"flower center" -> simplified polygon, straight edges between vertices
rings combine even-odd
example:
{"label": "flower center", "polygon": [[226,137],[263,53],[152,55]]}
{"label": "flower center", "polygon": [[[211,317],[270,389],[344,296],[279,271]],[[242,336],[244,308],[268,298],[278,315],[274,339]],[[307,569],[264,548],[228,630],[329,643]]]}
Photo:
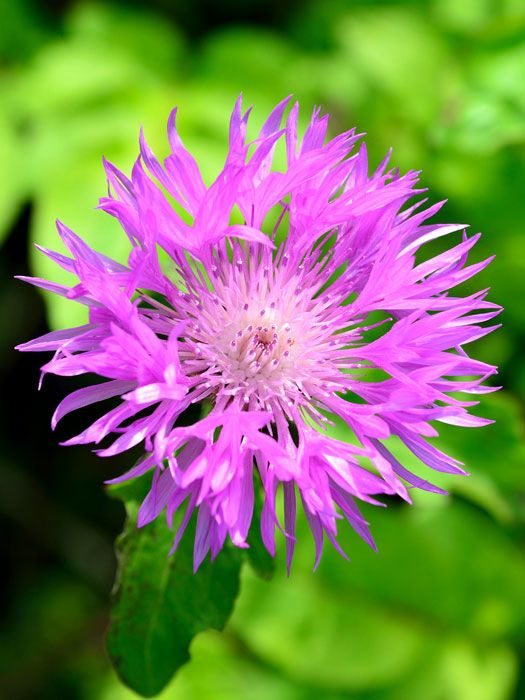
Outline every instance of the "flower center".
{"label": "flower center", "polygon": [[261,378],[269,378],[279,372],[290,356],[290,349],[294,342],[290,335],[291,329],[288,324],[279,329],[275,324],[268,326],[259,325],[255,327],[251,324],[243,329],[236,332],[235,338],[230,341],[226,354],[231,362],[231,369],[235,369],[238,376],[248,380],[257,375]]}
{"label": "flower center", "polygon": [[186,372],[194,377],[196,383],[211,394],[221,395],[236,400],[251,410],[272,410],[277,402],[280,406],[296,404],[303,394],[315,360],[312,355],[316,342],[316,333],[312,331],[316,315],[311,313],[308,302],[299,296],[295,279],[283,280],[276,268],[259,276],[255,270],[245,275],[246,267],[240,270],[232,266],[222,278],[215,279],[214,291],[201,289],[193,298],[199,309],[193,314],[194,322],[187,327],[186,347],[181,356]]}
{"label": "flower center", "polygon": [[233,402],[250,410],[267,410],[293,420],[297,419],[297,411],[303,409],[313,415],[329,392],[339,391],[342,377],[339,366],[345,338],[334,335],[334,327],[331,323],[328,295],[314,296],[312,288],[304,285],[304,270],[292,271],[285,265],[276,265],[270,259],[256,265],[246,259],[242,265],[223,260],[215,269],[213,285],[194,284],[181,302],[185,307],[181,316],[189,319],[180,353],[183,370],[194,382],[193,402],[213,395],[223,407]]}
{"label": "flower center", "polygon": [[261,310],[260,305],[245,303],[241,309],[223,307],[223,324],[204,337],[199,345],[201,351],[208,359],[208,373],[213,373],[212,381],[222,388],[223,392],[232,396],[239,396],[245,404],[254,403],[259,407],[276,395],[283,397],[285,393],[285,386],[292,384],[295,368],[300,361],[299,348],[292,325],[284,319],[274,303]]}

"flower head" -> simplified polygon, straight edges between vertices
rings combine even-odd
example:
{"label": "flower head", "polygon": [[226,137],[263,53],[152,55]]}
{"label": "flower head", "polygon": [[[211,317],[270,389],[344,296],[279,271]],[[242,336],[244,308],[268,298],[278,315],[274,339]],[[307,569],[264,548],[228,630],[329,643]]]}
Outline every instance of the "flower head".
{"label": "flower head", "polygon": [[[462,474],[461,464],[426,441],[437,434],[436,421],[470,427],[488,422],[467,412],[475,402],[458,399],[456,392],[478,394],[492,389],[481,384],[496,368],[470,358],[463,347],[493,329],[485,325],[500,309],[486,300],[486,290],[461,298],[449,291],[487,265],[489,260],[467,266],[467,255],[480,236],[467,237],[464,226],[427,223],[443,203],[424,208],[424,200],[409,204],[417,194],[417,173],[388,170],[388,157],[370,176],[364,143],[355,149],[361,136],[349,131],[327,140],[328,117],[315,110],[302,139],[298,135],[298,105],[293,106],[281,127],[289,98],[277,105],[253,142],[245,138],[249,111],[243,114],[239,97],[231,117],[228,154],[223,168],[209,188],[177,133],[174,110],[168,122],[170,153],[161,165],[140,135],[140,155],[129,178],[105,161],[110,193],[100,201],[100,208],[117,219],[131,242],[127,266],[94,251],[59,221],[58,231],[71,257],[43,249],[44,253],[79,279],[72,289],[32,277],[27,280],[88,307],[88,324],[48,334],[19,347],[23,350],[55,351],[42,372],[63,375],[93,374],[106,380],[68,395],[53,415],[53,425],[71,410],[119,396],[119,404],[65,444],[96,443],[114,436],[97,454],[109,457],[143,443],[145,455],[120,481],[152,471],[152,487],[139,512],[139,525],[145,525],[165,510],[170,524],[176,510],[186,509],[174,540],[175,549],[194,510],[198,510],[193,566],[198,567],[210,549],[214,558],[227,539],[245,548],[254,508],[254,488],[265,494],[260,526],[264,546],[274,555],[276,526],[284,533],[289,568],[295,543],[296,500],[299,495],[320,556],[325,535],[337,547],[337,523],[342,514],[367,543],[374,544],[356,501],[375,503],[377,494],[396,494],[409,501],[407,486],[440,492],[438,488],[408,471],[391,452],[385,440],[394,435],[425,465],[439,471]],[[446,251],[422,261],[415,254],[431,240],[456,233],[460,238]],[[331,437],[328,429],[335,419],[347,424],[355,440],[345,443]],[[180,418],[195,403],[207,409],[193,425]],[[277,144],[285,146],[286,166],[282,171],[272,169]],[[276,498],[282,487],[285,519],[281,524]],[[158,260],[160,248],[172,259],[167,269]]]}

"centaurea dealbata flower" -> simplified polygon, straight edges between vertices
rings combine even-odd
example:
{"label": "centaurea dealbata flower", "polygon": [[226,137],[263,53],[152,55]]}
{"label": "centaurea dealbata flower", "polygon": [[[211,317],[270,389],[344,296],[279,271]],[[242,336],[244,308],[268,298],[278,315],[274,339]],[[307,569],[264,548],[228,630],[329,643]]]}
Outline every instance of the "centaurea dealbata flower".
{"label": "centaurea dealbata flower", "polygon": [[[65,376],[92,374],[105,380],[74,392],[61,401],[53,417],[53,426],[71,410],[120,396],[119,404],[65,444],[100,443],[111,435],[113,441],[97,452],[106,458],[143,443],[144,457],[120,481],[152,471],[152,487],[138,514],[141,527],[165,511],[170,525],[175,511],[185,509],[174,543],[176,548],[194,509],[198,510],[194,556],[196,570],[208,552],[215,558],[228,536],[235,545],[245,548],[254,508],[254,489],[261,488],[264,496],[260,527],[266,550],[275,555],[275,527],[285,535],[288,568],[294,551],[297,500],[299,496],[315,540],[318,563],[325,535],[337,548],[337,524],[342,515],[371,546],[374,541],[356,503],[364,501],[377,505],[376,495],[392,493],[410,501],[407,486],[441,493],[437,487],[408,471],[391,452],[384,440],[395,435],[425,466],[444,473],[463,474],[460,463],[429,443],[439,422],[472,428],[488,422],[467,412],[477,402],[460,400],[455,393],[479,394],[492,389],[481,384],[496,368],[469,357],[463,346],[493,330],[484,324],[500,310],[486,299],[486,290],[461,298],[450,291],[485,267],[489,260],[467,266],[467,256],[480,235],[467,237],[464,226],[427,223],[443,203],[425,208],[425,200],[413,201],[423,190],[417,189],[418,173],[388,169],[388,157],[370,175],[365,146],[353,130],[327,140],[328,117],[315,110],[304,134],[299,139],[297,103],[283,119],[289,98],[276,106],[253,141],[246,141],[248,112],[242,113],[240,97],[231,116],[228,151],[224,167],[210,187],[205,184],[196,162],[178,137],[173,110],[168,123],[170,153],[162,165],[140,135],[140,155],[129,178],[105,161],[109,190],[99,207],[118,220],[129,239],[130,253],[126,266],[94,251],[60,221],[57,229],[71,256],[42,249],[43,253],[79,279],[72,288],[31,277],[27,281],[87,306],[88,322],[80,327],[56,331],[20,346],[20,350],[55,351],[42,372]],[[431,240],[457,233],[459,239],[446,251],[422,261],[415,254]],[[345,422],[355,439],[350,444],[331,438],[326,429],[334,417]],[[190,425],[180,418],[195,402],[207,407],[201,419]],[[286,168],[273,171],[274,150],[281,143],[286,151]],[[284,497],[283,522],[275,502],[280,488]],[[170,257],[169,267],[159,263],[159,248]],[[235,223],[234,211],[241,212],[243,223]]]}

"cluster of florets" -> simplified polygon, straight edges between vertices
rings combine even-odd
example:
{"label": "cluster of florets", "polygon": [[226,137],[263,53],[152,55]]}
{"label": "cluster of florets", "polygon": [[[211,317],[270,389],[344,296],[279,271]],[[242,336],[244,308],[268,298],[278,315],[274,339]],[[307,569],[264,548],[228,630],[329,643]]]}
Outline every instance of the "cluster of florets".
{"label": "cluster of florets", "polygon": [[[410,486],[440,493],[440,489],[408,471],[391,452],[387,439],[394,435],[425,465],[441,472],[463,473],[460,464],[427,441],[436,434],[435,421],[474,427],[487,422],[466,412],[476,402],[460,400],[455,392],[477,394],[491,389],[480,385],[496,368],[467,357],[464,346],[493,329],[482,325],[499,312],[482,291],[462,299],[448,292],[481,270],[489,260],[466,266],[466,258],[479,236],[466,237],[463,225],[426,224],[442,205],[407,204],[417,193],[418,173],[388,170],[388,157],[370,176],[364,143],[354,150],[360,136],[351,130],[327,141],[328,118],[315,110],[302,138],[298,138],[298,106],[294,104],[281,128],[288,99],[276,106],[253,141],[246,139],[248,112],[243,115],[239,98],[231,117],[228,155],[224,167],[210,186],[205,185],[196,162],[183,145],[175,126],[175,110],[168,121],[170,153],[161,165],[141,135],[139,156],[130,178],[105,161],[109,192],[99,207],[117,219],[131,242],[127,266],[94,251],[60,222],[57,229],[72,257],[46,250],[42,252],[79,279],[72,288],[30,277],[30,282],[87,306],[87,325],[47,334],[19,348],[55,352],[42,371],[59,375],[94,374],[107,380],[69,394],[56,409],[53,425],[69,412],[106,399],[120,397],[119,404],[66,444],[100,443],[111,434],[117,436],[97,454],[109,457],[143,443],[145,456],[121,480],[152,472],[152,487],[139,512],[139,526],[149,522],[165,510],[170,524],[176,510],[185,509],[174,541],[176,547],[194,510],[198,510],[194,556],[196,569],[209,551],[215,558],[228,536],[235,545],[246,548],[257,488],[264,494],[260,530],[266,549],[274,555],[276,526],[284,533],[289,568],[295,543],[296,499],[299,495],[314,536],[319,561],[325,534],[338,548],[336,525],[341,516],[373,547],[373,539],[355,501],[375,502],[378,494],[395,494],[408,501]],[[459,239],[450,249],[420,262],[415,253],[429,241],[459,232]],[[334,419],[348,424],[348,443],[329,436]],[[196,402],[204,407],[201,419],[189,426],[182,416]],[[283,170],[272,170],[276,147],[284,145]],[[171,258],[168,268],[159,263],[159,248]],[[283,512],[276,503],[282,486]]]}

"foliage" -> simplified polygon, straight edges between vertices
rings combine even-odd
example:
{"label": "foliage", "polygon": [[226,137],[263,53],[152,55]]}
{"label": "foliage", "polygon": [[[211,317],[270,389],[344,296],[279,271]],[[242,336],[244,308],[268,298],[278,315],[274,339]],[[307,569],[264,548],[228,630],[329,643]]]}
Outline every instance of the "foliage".
{"label": "foliage", "polygon": [[136,489],[133,483],[130,487],[113,487],[112,491],[125,502],[128,517],[125,530],[117,542],[119,567],[107,643],[109,654],[119,675],[125,683],[142,695],[148,697],[158,694],[171,678],[175,671],[189,659],[188,649],[191,641],[198,632],[209,628],[222,629],[230,615],[239,587],[240,554],[229,547],[214,565],[207,561],[194,576],[192,571],[193,537],[185,537],[174,556],[159,556],[161,551],[167,552],[171,547],[173,535],[163,520],[158,520],[141,529],[137,529],[137,516],[140,500],[136,500]]}

